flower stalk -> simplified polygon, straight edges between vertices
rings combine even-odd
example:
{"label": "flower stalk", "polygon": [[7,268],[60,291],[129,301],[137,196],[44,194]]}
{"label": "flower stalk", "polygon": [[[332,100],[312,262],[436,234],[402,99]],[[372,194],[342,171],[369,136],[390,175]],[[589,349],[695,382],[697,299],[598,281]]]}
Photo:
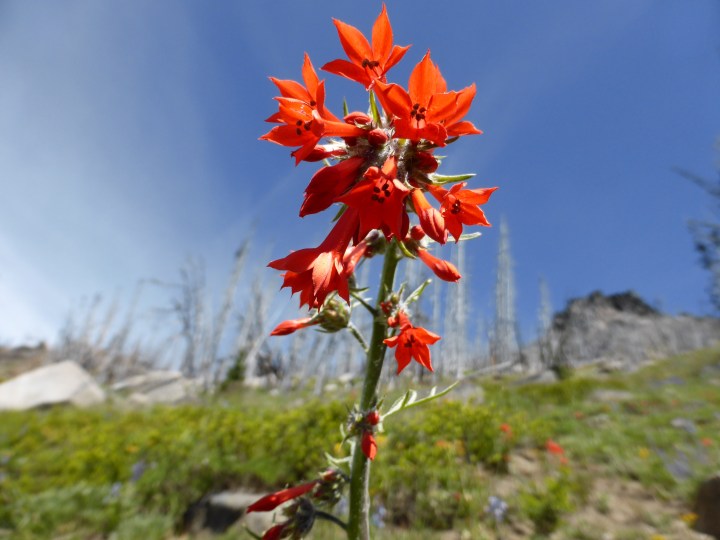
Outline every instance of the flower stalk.
{"label": "flower stalk", "polygon": [[[357,440],[353,451],[349,492],[349,521],[347,531],[349,540],[366,540],[370,539],[369,526],[370,504],[369,495],[370,461],[362,451],[361,444]],[[386,347],[384,343],[388,327],[387,318],[380,314],[374,318],[371,339],[367,354],[366,371],[360,404],[360,410],[367,410],[376,405],[378,384],[381,375]],[[391,242],[386,249],[376,303],[378,313],[382,313],[380,306],[392,292],[397,265],[400,259],[395,242]]]}

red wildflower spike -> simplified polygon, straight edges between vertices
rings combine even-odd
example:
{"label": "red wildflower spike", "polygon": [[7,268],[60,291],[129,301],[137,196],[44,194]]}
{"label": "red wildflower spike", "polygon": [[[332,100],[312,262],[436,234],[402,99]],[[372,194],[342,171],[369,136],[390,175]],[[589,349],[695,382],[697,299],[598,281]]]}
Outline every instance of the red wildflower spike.
{"label": "red wildflower spike", "polygon": [[319,323],[321,319],[316,319],[312,317],[303,318],[294,320],[287,320],[281,323],[271,332],[270,336],[282,336],[291,334],[300,329],[308,327]]}
{"label": "red wildflower spike", "polygon": [[449,191],[441,187],[429,187],[430,191],[441,204],[440,211],[444,219],[447,229],[457,242],[463,232],[463,225],[472,225],[491,226],[482,210],[478,206],[486,203],[497,187],[467,190],[463,189],[467,182],[463,182],[453,185]]}
{"label": "red wildflower spike", "polygon": [[432,255],[425,248],[418,248],[416,253],[420,260],[430,268],[436,276],[445,281],[452,282],[457,282],[462,276],[454,265],[448,261],[440,259]]}
{"label": "red wildflower spike", "polygon": [[563,447],[556,442],[549,438],[546,443],[546,448],[548,452],[555,455],[560,457],[561,463],[566,463],[567,461]]}
{"label": "red wildflower spike", "polygon": [[405,313],[400,311],[397,318],[397,322],[400,326],[400,332],[398,335],[385,339],[384,342],[388,347],[396,347],[395,356],[398,366],[398,374],[408,365],[413,358],[419,363],[432,372],[431,357],[428,345],[437,342],[441,337],[421,327],[413,327]]}
{"label": "red wildflower spike", "polygon": [[318,480],[290,488],[273,493],[262,498],[247,507],[246,513],[255,512],[265,512],[273,510],[283,503],[301,496],[311,491],[317,484]]}
{"label": "red wildflower spike", "polygon": [[291,154],[296,158],[296,164],[311,155],[320,139],[327,136],[348,137],[358,136],[365,132],[362,129],[341,121],[324,107],[325,93],[324,81],[319,81],[308,55],[306,53],[303,68],[304,87],[299,83],[289,80],[270,79],[280,89],[281,97],[274,98],[279,102],[279,111],[267,119],[268,122],[283,124],[275,127],[271,131],[260,137],[261,140],[266,140],[285,146],[301,146]]}
{"label": "red wildflower spike", "polygon": [[368,431],[364,431],[362,436],[361,445],[362,450],[364,455],[370,460],[374,460],[377,453],[377,444],[374,437],[372,433]]}
{"label": "red wildflower spike", "polygon": [[333,19],[343,48],[350,61],[340,59],[334,60],[324,65],[321,69],[363,84],[368,89],[372,88],[376,80],[384,82],[387,71],[400,61],[410,46],[392,46],[393,36],[385,4],[383,4],[381,12],[374,24],[372,34],[372,46],[358,29],[341,21]]}
{"label": "red wildflower spike", "polygon": [[460,119],[467,113],[475,93],[475,84],[458,92],[447,92],[446,83],[438,67],[431,61],[429,50],[411,73],[407,92],[399,85],[380,82],[376,83],[376,91],[385,111],[394,117],[395,137],[418,141],[422,139],[430,141],[439,146],[445,146],[447,137],[483,133],[471,123]]}
{"label": "red wildflower spike", "polygon": [[404,201],[410,191],[396,178],[397,172],[397,161],[394,156],[388,158],[381,169],[374,167],[369,167],[358,184],[338,200],[357,210],[359,214],[360,223],[359,236],[363,237],[375,229],[381,229],[388,240],[394,236],[404,238],[410,223],[405,210]]}
{"label": "red wildflower spike", "polygon": [[448,233],[443,216],[440,211],[431,206],[424,194],[420,189],[414,189],[411,194],[414,209],[418,216],[423,231],[431,238],[443,245],[447,241]]}
{"label": "red wildflower spike", "polygon": [[300,217],[320,212],[331,206],[341,194],[348,190],[356,181],[361,167],[364,161],[363,157],[351,157],[331,166],[323,167],[315,173],[305,190],[305,198],[300,210]]}
{"label": "red wildflower spike", "polygon": [[343,256],[353,236],[357,230],[358,222],[358,213],[351,208],[344,212],[327,237],[318,247],[302,249],[292,253],[284,258],[273,261],[267,265],[278,270],[285,270],[283,287],[290,287],[293,294],[300,291],[300,305],[306,305],[311,308],[319,307],[330,293],[337,291],[340,297],[349,302],[348,276],[342,264]]}

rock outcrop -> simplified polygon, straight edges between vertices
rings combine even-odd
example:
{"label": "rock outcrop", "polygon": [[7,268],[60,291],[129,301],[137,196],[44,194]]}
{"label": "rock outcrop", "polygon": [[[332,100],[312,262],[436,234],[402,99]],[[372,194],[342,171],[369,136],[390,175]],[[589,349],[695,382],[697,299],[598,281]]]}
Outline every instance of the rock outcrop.
{"label": "rock outcrop", "polygon": [[95,381],[92,376],[74,361],[65,361],[31,370],[0,384],[0,410],[24,410],[52,405],[69,404],[80,406],[90,406],[104,402],[106,398],[105,392]]}
{"label": "rock outcrop", "polygon": [[[597,291],[585,297],[570,300],[565,310],[555,315],[548,333],[540,342],[555,360],[565,364],[576,365],[593,362],[627,368],[652,358],[665,357],[697,349],[712,347],[720,343],[720,319],[708,317],[698,317],[684,314],[675,316],[664,314],[647,303],[634,292],[605,295]],[[526,355],[538,358],[540,348],[536,345],[529,348]]]}

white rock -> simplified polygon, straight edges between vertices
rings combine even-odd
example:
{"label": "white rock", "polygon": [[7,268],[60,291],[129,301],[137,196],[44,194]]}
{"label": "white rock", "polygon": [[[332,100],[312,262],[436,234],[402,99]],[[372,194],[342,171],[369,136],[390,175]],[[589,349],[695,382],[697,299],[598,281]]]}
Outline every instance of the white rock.
{"label": "white rock", "polygon": [[116,391],[121,391],[145,393],[158,387],[166,385],[182,378],[182,373],[175,371],[167,371],[157,370],[125,379],[113,385],[112,389]]}
{"label": "white rock", "polygon": [[0,384],[0,410],[25,410],[48,405],[65,404],[72,404],[78,406],[89,406],[104,402],[106,398],[105,392],[95,381],[92,376],[75,362],[67,360],[59,363],[41,367],[23,374],[4,383]]}

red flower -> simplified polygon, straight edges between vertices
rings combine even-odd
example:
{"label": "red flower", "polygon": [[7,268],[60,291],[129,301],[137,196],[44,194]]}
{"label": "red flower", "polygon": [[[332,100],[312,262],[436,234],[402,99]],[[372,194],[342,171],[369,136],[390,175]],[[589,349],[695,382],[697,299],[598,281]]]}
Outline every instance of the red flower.
{"label": "red flower", "polygon": [[559,444],[551,439],[548,439],[546,443],[546,448],[548,452],[557,455],[564,455],[565,451]]}
{"label": "red flower", "polygon": [[565,454],[565,449],[557,443],[550,438],[546,443],[546,448],[548,452],[558,457],[560,463],[564,465],[568,463],[568,460]]}
{"label": "red flower", "polygon": [[458,270],[451,262],[440,259],[432,255],[425,249],[421,247],[417,247],[416,253],[419,259],[431,269],[436,276],[445,281],[452,282],[457,282],[462,277]]}
{"label": "red flower", "polygon": [[490,226],[483,212],[478,206],[486,203],[497,188],[469,189],[463,189],[467,183],[463,182],[453,185],[449,191],[441,187],[433,187],[429,188],[434,197],[441,203],[440,211],[445,221],[445,225],[457,242],[462,234],[463,225],[475,225]]}
{"label": "red flower", "polygon": [[423,192],[419,189],[414,189],[411,194],[414,209],[419,218],[420,224],[424,232],[431,238],[441,244],[445,243],[448,237],[448,233],[442,213],[433,207],[427,200]]}
{"label": "red flower", "polygon": [[367,458],[372,461],[376,457],[377,451],[377,444],[373,435],[370,431],[364,431],[362,437],[361,446],[363,453]]}
{"label": "red flower", "polygon": [[337,291],[340,297],[349,303],[348,275],[342,263],[345,252],[358,227],[358,215],[354,210],[348,209],[340,218],[325,240],[317,248],[308,248],[293,252],[287,257],[270,262],[267,266],[279,270],[285,270],[282,288],[290,287],[293,294],[300,292],[300,305],[306,305],[311,308],[320,307],[330,293]]}
{"label": "red flower", "polygon": [[291,334],[300,329],[320,323],[320,319],[311,317],[304,318],[295,320],[288,320],[281,323],[271,332],[270,336],[282,336]]}
{"label": "red flower", "polygon": [[398,374],[408,365],[413,358],[419,363],[432,372],[431,357],[428,345],[436,342],[441,339],[440,336],[420,327],[413,327],[405,313],[400,311],[393,325],[401,327],[398,335],[385,339],[384,343],[391,348],[396,347],[395,356],[398,366]]}
{"label": "red flower", "polygon": [[335,202],[337,198],[354,184],[358,177],[360,168],[365,160],[361,157],[351,157],[331,166],[323,167],[315,173],[305,191],[305,198],[300,210],[300,217],[319,212],[325,210]]}
{"label": "red flower", "polygon": [[246,513],[255,512],[265,512],[273,510],[283,503],[301,496],[311,491],[317,485],[319,481],[316,480],[311,482],[294,487],[285,489],[266,496],[253,503],[247,508]]}
{"label": "red flower", "polygon": [[287,527],[288,523],[282,523],[272,527],[265,532],[262,537],[262,540],[277,540],[281,539],[286,527]]}
{"label": "red flower", "polygon": [[348,137],[359,136],[365,132],[360,128],[341,121],[324,107],[325,93],[324,81],[320,82],[307,54],[306,53],[302,71],[305,87],[295,81],[270,78],[280,91],[281,97],[274,98],[279,102],[279,111],[267,119],[268,122],[283,124],[275,127],[271,131],[260,137],[261,140],[267,140],[285,146],[301,146],[291,154],[296,158],[296,164],[312,154],[319,140],[326,136]]}
{"label": "red flower", "polygon": [[506,423],[502,423],[504,424],[501,424],[500,429],[508,438],[512,437],[513,433],[512,429],[510,425]]}
{"label": "red flower", "polygon": [[438,67],[431,61],[429,51],[416,66],[411,74],[408,87],[409,93],[397,84],[376,83],[378,96],[385,110],[394,117],[395,137],[418,141],[422,139],[430,141],[439,146],[445,146],[447,137],[483,133],[470,122],[460,120],[467,114],[476,91],[474,84],[458,92],[447,92],[446,83]]}
{"label": "red flower", "polygon": [[357,210],[359,214],[360,223],[359,236],[363,237],[372,230],[381,229],[388,240],[393,236],[404,238],[409,227],[409,219],[405,210],[404,201],[410,191],[396,178],[397,172],[397,160],[394,156],[386,159],[381,170],[377,167],[369,167],[358,184],[338,200]]}
{"label": "red flower", "polygon": [[385,81],[385,75],[387,71],[401,60],[410,46],[392,46],[393,36],[385,5],[383,4],[382,10],[374,24],[372,34],[372,46],[358,29],[341,21],[333,19],[337,29],[341,44],[350,61],[340,59],[334,60],[324,65],[321,69],[363,84],[368,90],[372,87],[375,81]]}

